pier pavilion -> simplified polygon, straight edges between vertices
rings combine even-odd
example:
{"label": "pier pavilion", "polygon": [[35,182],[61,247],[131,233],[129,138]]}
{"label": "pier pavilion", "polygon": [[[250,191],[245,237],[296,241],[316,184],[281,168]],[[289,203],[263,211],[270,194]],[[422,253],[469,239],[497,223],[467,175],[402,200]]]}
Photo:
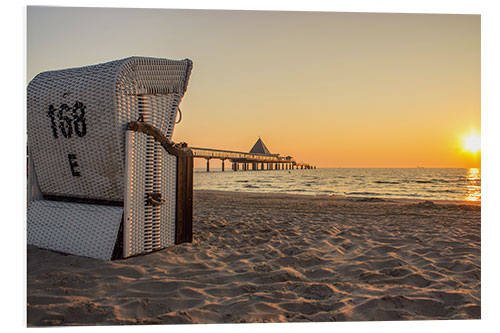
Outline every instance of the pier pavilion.
{"label": "pier pavilion", "polygon": [[232,163],[232,171],[267,170],[281,170],[304,169],[315,169],[316,167],[309,164],[295,161],[292,156],[280,156],[280,154],[272,154],[261,139],[259,138],[252,148],[248,153],[244,152],[205,148],[191,147],[194,158],[206,158],[206,171],[210,172],[210,159],[219,159],[222,161],[221,168],[223,172],[225,168],[225,161],[228,160]]}

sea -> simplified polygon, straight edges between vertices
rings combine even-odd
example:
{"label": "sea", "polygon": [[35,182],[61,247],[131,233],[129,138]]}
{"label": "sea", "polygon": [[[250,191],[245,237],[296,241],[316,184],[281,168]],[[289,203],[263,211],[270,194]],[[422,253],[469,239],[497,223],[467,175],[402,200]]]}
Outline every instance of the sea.
{"label": "sea", "polygon": [[466,169],[462,168],[324,168],[297,170],[261,170],[251,171],[213,170],[208,172],[204,169],[195,168],[194,173],[194,189],[247,192],[280,193],[358,197],[389,198],[404,198],[430,200],[454,200],[481,201],[481,169],[477,168]]}

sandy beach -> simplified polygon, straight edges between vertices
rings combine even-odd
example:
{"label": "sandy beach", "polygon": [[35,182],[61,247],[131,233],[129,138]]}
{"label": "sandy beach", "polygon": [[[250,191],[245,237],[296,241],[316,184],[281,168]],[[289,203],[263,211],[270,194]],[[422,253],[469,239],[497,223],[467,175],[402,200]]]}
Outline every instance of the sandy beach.
{"label": "sandy beach", "polygon": [[276,322],[449,319],[481,319],[481,203],[449,202],[268,194],[194,191],[194,241],[147,255],[114,261],[104,261],[64,254],[27,246],[27,326],[146,324]]}

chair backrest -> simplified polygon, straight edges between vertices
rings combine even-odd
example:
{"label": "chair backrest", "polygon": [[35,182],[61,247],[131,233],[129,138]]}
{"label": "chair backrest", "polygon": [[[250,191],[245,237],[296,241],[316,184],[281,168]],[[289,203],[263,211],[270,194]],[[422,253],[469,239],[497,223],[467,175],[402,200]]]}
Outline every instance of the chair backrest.
{"label": "chair backrest", "polygon": [[171,139],[179,104],[186,90],[193,63],[188,59],[178,61],[174,60],[140,57],[131,57],[102,64],[40,73],[28,84],[27,99],[27,125],[30,156],[32,158],[41,192],[46,195],[114,201],[124,201],[124,158],[125,130],[128,123],[141,118],[161,131],[167,138]]}

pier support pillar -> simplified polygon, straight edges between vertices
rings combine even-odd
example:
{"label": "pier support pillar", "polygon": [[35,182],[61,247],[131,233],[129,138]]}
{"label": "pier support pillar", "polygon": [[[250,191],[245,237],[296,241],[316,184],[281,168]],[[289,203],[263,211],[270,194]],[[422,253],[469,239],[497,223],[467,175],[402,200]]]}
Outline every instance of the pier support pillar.
{"label": "pier support pillar", "polygon": [[225,171],[224,168],[225,170],[224,165],[224,160],[225,162],[224,158],[222,161],[221,159],[221,171],[225,172],[223,171]]}
{"label": "pier support pillar", "polygon": [[206,167],[206,171],[209,172],[210,172],[210,160],[208,157],[206,160],[207,162]]}
{"label": "pier support pillar", "polygon": [[261,170],[264,170],[264,163],[261,163]]}

